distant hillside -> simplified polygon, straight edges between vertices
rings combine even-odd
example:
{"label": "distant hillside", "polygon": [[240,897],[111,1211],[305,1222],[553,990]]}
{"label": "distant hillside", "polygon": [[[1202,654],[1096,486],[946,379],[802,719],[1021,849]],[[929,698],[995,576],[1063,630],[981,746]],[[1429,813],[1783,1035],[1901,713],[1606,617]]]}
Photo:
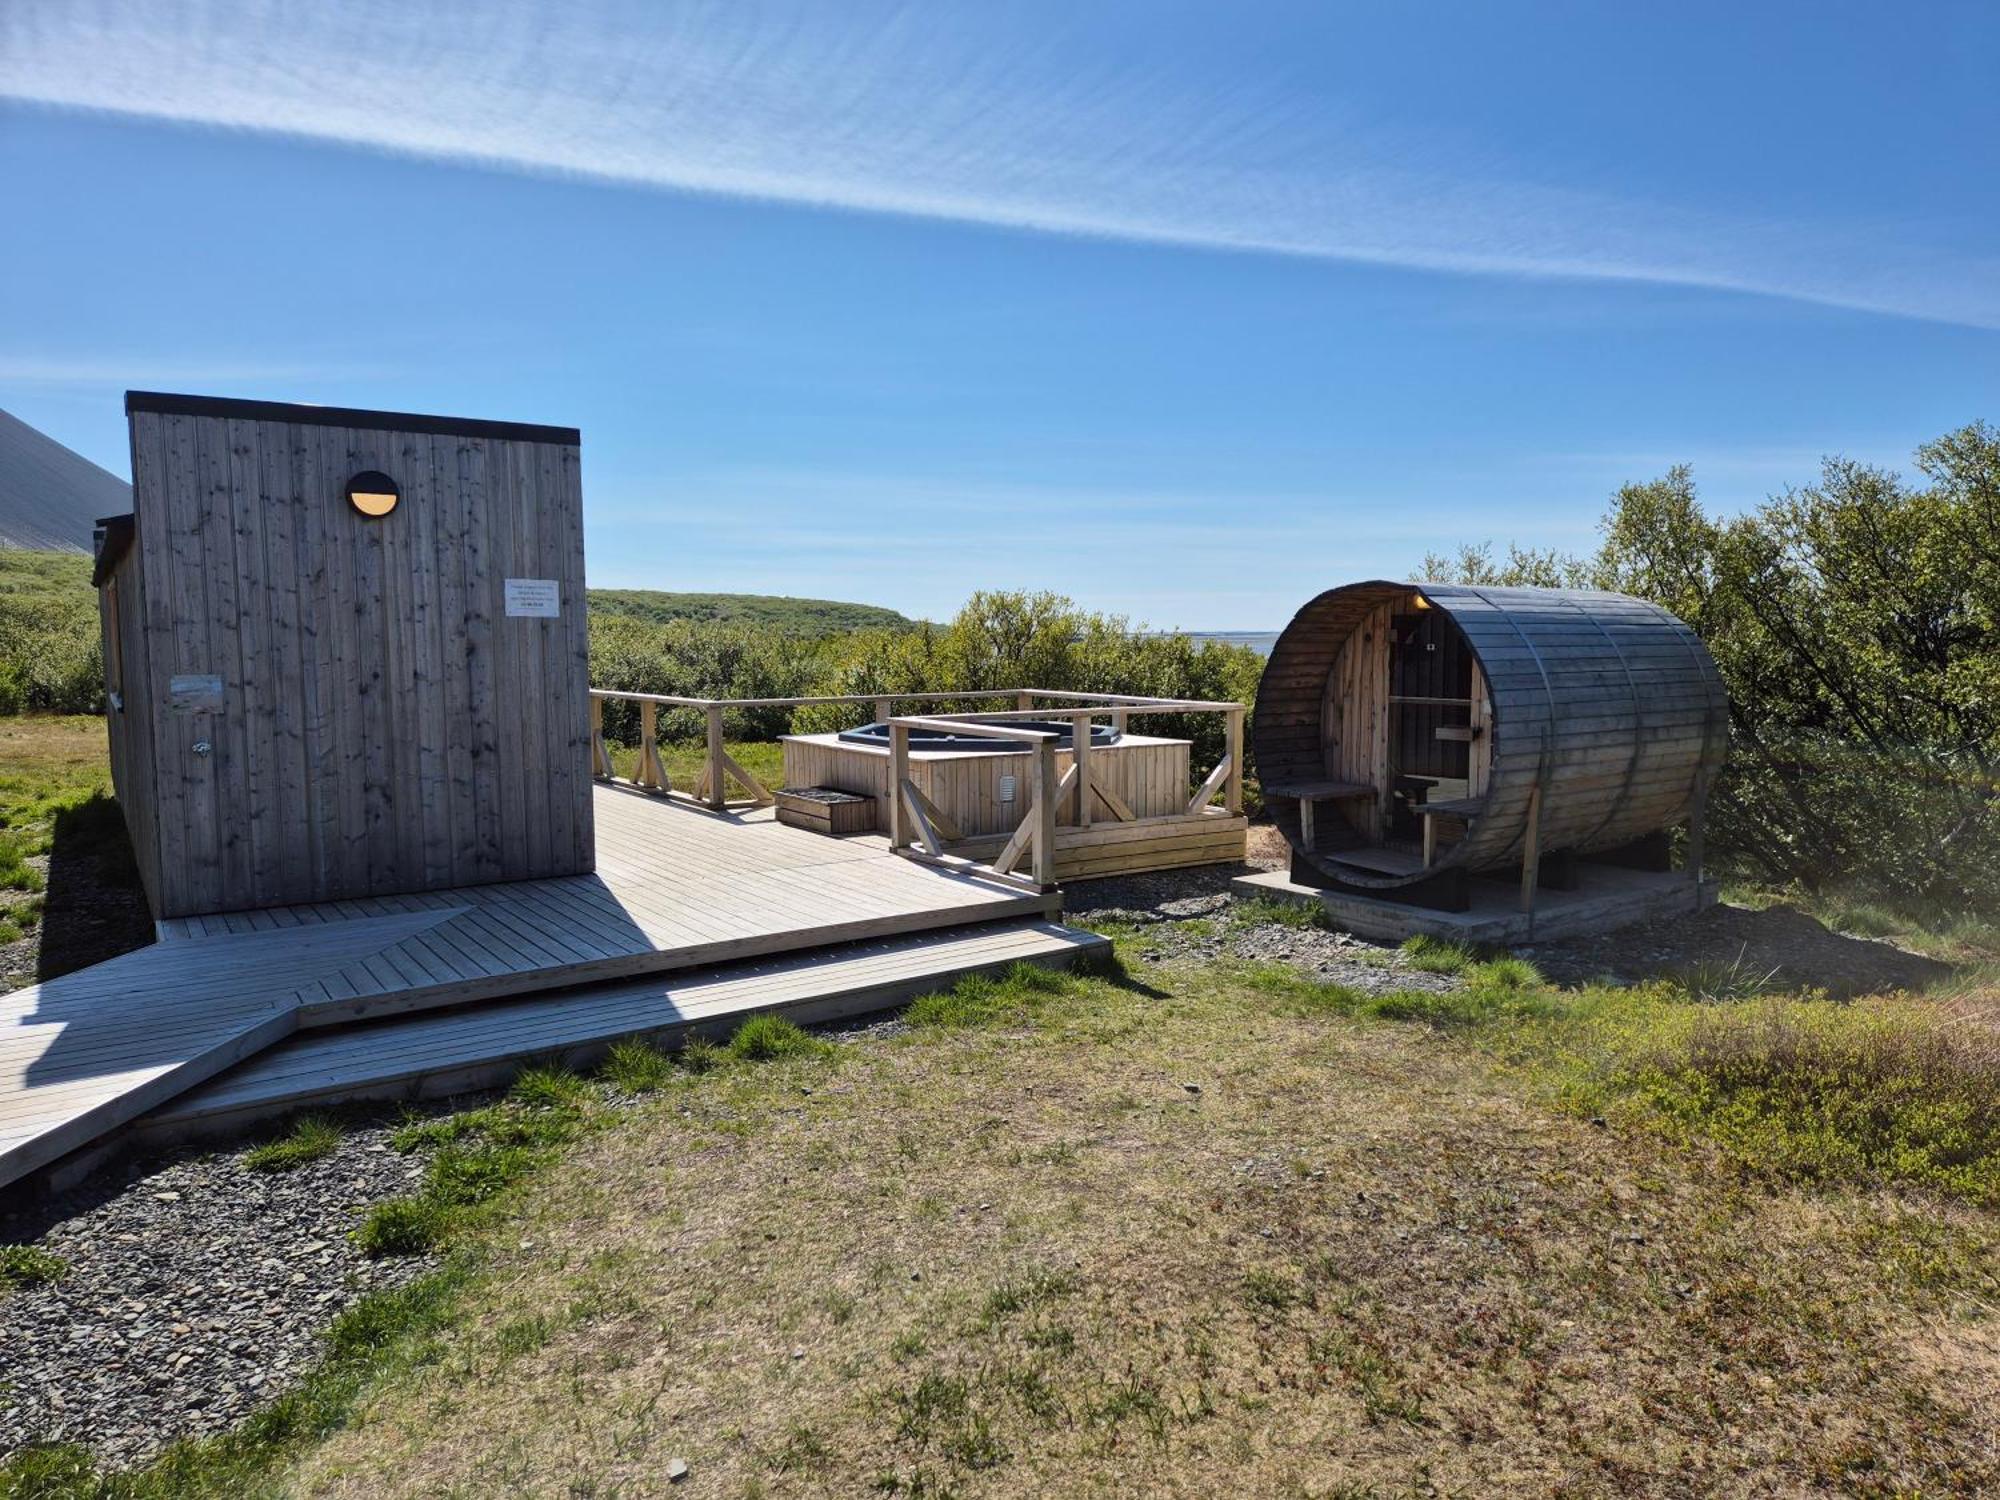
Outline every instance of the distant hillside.
{"label": "distant hillside", "polygon": [[904,629],[913,627],[913,621],[891,609],[855,603],[767,595],[686,593],[643,590],[590,589],[589,597],[593,612],[605,615],[621,615],[656,623],[683,619],[767,626],[813,634],[824,634],[866,628]]}
{"label": "distant hillside", "polygon": [[130,487],[122,480],[6,412],[0,410],[0,547],[89,552],[94,522],[101,517],[129,512],[132,508]]}

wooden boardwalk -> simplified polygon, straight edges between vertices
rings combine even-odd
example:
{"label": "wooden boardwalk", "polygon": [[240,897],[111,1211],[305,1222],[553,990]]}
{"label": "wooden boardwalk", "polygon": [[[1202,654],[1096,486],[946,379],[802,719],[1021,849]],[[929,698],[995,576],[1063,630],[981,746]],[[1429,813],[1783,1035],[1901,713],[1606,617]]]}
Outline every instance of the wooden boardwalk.
{"label": "wooden boardwalk", "polygon": [[150,1140],[183,1140],[230,1131],[271,1114],[338,1102],[439,1097],[500,1083],[529,1060],[558,1059],[579,1066],[594,1062],[614,1040],[636,1036],[674,1047],[695,1034],[726,1034],[747,1012],[780,1011],[799,1023],[829,1022],[895,1005],[938,986],[939,976],[997,972],[1018,963],[1065,964],[1111,949],[1108,939],[1045,920],[987,923],[946,933],[883,940],[514,1000],[298,1034],[172,1100],[136,1123],[135,1131]]}
{"label": "wooden boardwalk", "polygon": [[895,856],[878,835],[835,840],[778,824],[769,812],[722,814],[603,785],[595,789],[598,869],[589,875],[162,922],[157,945],[0,997],[0,1186],[41,1167],[303,1029],[673,970],[687,970],[987,922],[1049,916],[1059,898]]}

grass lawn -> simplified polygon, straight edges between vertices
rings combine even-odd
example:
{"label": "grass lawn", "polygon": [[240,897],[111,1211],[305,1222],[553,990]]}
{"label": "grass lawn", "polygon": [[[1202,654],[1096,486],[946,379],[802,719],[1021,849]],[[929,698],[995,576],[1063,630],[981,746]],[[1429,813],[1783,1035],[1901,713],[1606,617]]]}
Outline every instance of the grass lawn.
{"label": "grass lawn", "polygon": [[[834,1048],[772,1028],[677,1068],[629,1052],[611,1073],[646,1100],[614,1117],[593,1087],[538,1074],[515,1103],[406,1134],[433,1183],[388,1228],[420,1223],[450,1248],[439,1297],[406,1297],[371,1322],[372,1376],[343,1375],[331,1404],[284,1418],[282,1488],[308,1495],[662,1492],[674,1458],[692,1467],[687,1492],[723,1496],[1975,1494],[2000,1484],[2000,1250],[1979,1190],[1921,1190],[1893,1162],[1814,1173],[1758,1166],[1726,1139],[1729,1099],[1674,1117],[1604,1059],[1642,1052],[1702,1008],[1658,994],[1665,1033],[1600,996],[1554,997],[1513,966],[1478,971],[1458,1002],[1354,996],[1260,967],[1135,965],[1127,977],[982,982],[916,1006],[911,1033]],[[178,1471],[248,1488],[256,1467],[220,1468],[212,1451],[182,1454]],[[1589,1100],[1569,1097],[1581,1074],[1602,1075]]]}
{"label": "grass lawn", "polygon": [[112,802],[105,725],[95,716],[0,716],[0,945],[17,941],[40,922],[46,881],[46,857],[52,851],[58,820],[73,819],[72,828],[85,834],[124,837]]}

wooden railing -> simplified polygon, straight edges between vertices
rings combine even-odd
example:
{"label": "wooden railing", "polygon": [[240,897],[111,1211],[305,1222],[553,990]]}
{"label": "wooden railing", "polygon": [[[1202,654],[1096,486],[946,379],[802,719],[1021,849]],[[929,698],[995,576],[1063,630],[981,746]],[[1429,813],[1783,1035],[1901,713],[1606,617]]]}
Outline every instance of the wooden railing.
{"label": "wooden railing", "polygon": [[[940,812],[909,775],[909,732],[913,727],[1017,740],[1032,749],[1031,804],[1027,814],[985,869],[1009,879],[1025,854],[1030,857],[1034,884],[1045,890],[1055,886],[1058,819],[1067,807],[1075,826],[1089,828],[1099,808],[1116,821],[1137,822],[1131,809],[1092,775],[1092,719],[1107,714],[1121,731],[1131,717],[1200,712],[1219,712],[1225,719],[1225,751],[1186,805],[1183,818],[1200,818],[1220,791],[1227,816],[1242,813],[1244,708],[1243,704],[1027,689],[1017,691],[1018,709],[1008,712],[891,719],[890,842],[893,850],[909,853],[918,844],[927,858],[950,864],[973,864],[945,853],[944,844],[959,837],[956,829],[939,826]],[[1006,722],[1068,720],[1071,764],[1059,777],[1055,770],[1062,735]],[[1100,705],[1082,709],[1035,708],[1034,698]]]}
{"label": "wooden railing", "polygon": [[772,802],[771,792],[727,753],[723,732],[725,710],[856,705],[870,705],[878,721],[891,720],[900,704],[997,700],[1025,705],[1030,694],[1018,689],[988,691],[829,695],[771,698],[706,699],[685,696],[592,688],[590,718],[593,775],[604,780],[617,780],[604,737],[603,703],[607,701],[635,702],[640,708],[639,760],[632,784],[664,793],[674,792],[659,754],[658,709],[663,707],[701,712],[705,720],[706,748],[702,774],[692,796],[719,811],[727,805],[727,781],[734,779],[757,806]]}
{"label": "wooden railing", "polygon": [[[889,842],[896,852],[1048,889],[1055,885],[1056,827],[1066,809],[1074,825],[1088,827],[1101,815],[1117,821],[1135,822],[1132,810],[1092,773],[1092,720],[1106,716],[1120,733],[1134,717],[1215,713],[1224,718],[1224,752],[1188,801],[1183,817],[1202,817],[1219,793],[1227,816],[1240,816],[1243,804],[1245,706],[1240,703],[1022,688],[984,691],[831,695],[754,699],[709,699],[597,689],[591,691],[592,774],[606,780],[617,779],[604,737],[602,703],[625,700],[639,705],[640,729],[635,785],[667,795],[673,791],[658,749],[659,707],[700,711],[707,735],[704,768],[693,797],[718,811],[727,807],[728,782],[735,781],[758,807],[774,801],[771,791],[728,753],[722,733],[725,710],[866,705],[890,728]],[[953,856],[945,847],[963,835],[911,778],[909,737],[913,728],[1015,741],[1031,753],[1031,809],[989,865]],[[1014,709],[919,716],[898,715],[901,704],[1012,700]],[[1072,765],[1058,776],[1057,754],[1063,735],[1009,721],[1068,721]],[[1030,861],[1031,882],[1014,873],[1024,857]]]}

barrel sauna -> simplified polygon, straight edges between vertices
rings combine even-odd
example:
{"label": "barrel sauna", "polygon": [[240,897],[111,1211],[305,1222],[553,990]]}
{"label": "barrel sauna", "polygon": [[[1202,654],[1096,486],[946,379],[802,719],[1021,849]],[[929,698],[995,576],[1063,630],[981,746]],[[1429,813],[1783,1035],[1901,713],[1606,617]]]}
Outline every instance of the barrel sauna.
{"label": "barrel sauna", "polygon": [[1294,873],[1335,887],[1461,908],[1464,873],[1525,865],[1531,879],[1544,854],[1590,854],[1663,843],[1662,831],[1699,818],[1708,786],[1726,753],[1728,701],[1706,647],[1684,623],[1657,605],[1611,592],[1371,581],[1335,588],[1308,602],[1280,635],[1268,659],[1256,705],[1251,747],[1267,808],[1294,848]]}

